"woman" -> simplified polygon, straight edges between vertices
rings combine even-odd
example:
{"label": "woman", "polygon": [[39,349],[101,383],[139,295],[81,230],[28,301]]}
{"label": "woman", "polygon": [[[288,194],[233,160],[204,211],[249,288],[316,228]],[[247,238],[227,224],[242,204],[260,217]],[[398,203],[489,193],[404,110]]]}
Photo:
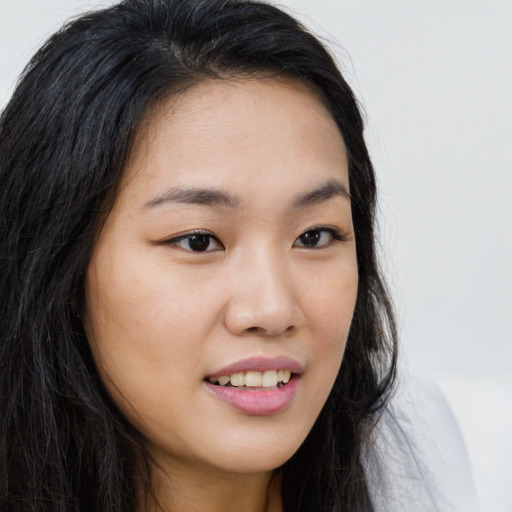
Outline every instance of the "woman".
{"label": "woman", "polygon": [[371,448],[370,435],[393,385],[396,361],[396,336],[391,308],[376,262],[374,239],[375,181],[363,136],[363,123],[353,94],[323,46],[287,14],[265,3],[234,0],[127,0],[109,9],[82,16],[52,37],[31,61],[0,121],[2,274],[0,497],[2,510],[84,511],[223,510],[270,511],[370,511],[372,504],[364,463]]}

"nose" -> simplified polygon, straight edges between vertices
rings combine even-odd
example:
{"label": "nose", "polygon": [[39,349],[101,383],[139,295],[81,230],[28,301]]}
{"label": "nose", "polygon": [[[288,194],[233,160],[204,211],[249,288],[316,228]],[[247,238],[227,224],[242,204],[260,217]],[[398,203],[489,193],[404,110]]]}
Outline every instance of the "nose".
{"label": "nose", "polygon": [[305,322],[305,316],[300,306],[299,295],[300,287],[286,261],[286,257],[279,258],[275,254],[254,254],[249,258],[244,258],[230,274],[230,298],[225,315],[225,326],[230,333],[237,335],[249,334],[267,337],[289,335],[298,330]]}

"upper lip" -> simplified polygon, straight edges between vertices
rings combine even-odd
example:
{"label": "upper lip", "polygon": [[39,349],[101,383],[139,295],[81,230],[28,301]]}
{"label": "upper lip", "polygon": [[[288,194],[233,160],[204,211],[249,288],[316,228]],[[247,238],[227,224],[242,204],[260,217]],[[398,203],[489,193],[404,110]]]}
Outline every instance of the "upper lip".
{"label": "upper lip", "polygon": [[301,373],[303,369],[302,365],[292,358],[285,356],[273,357],[275,358],[255,357],[240,360],[228,365],[206,376],[206,378],[213,378],[223,376],[228,376],[237,373],[252,371],[257,371],[262,372],[276,370],[288,370],[294,373]]}

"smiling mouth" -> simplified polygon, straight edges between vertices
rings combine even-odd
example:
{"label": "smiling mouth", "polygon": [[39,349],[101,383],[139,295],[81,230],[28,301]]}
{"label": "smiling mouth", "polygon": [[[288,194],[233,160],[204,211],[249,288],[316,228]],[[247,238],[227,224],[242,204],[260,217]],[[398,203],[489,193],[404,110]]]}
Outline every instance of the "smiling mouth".
{"label": "smiling mouth", "polygon": [[247,390],[280,388],[287,384],[295,374],[289,370],[271,370],[266,372],[254,371],[241,372],[215,377],[208,377],[206,381],[217,386],[226,387],[239,388],[243,390]]}

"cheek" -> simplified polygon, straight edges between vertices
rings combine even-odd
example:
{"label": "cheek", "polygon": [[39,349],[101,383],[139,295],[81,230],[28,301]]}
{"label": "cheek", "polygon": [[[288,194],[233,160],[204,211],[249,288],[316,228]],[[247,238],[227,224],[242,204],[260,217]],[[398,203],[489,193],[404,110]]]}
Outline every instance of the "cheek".
{"label": "cheek", "polygon": [[352,319],[358,290],[358,270],[354,259],[347,262],[342,265],[333,265],[323,270],[315,279],[311,279],[308,287],[303,294],[305,302],[304,310],[308,312],[308,319],[313,329],[322,333],[321,339],[322,343],[339,345],[341,341],[345,342]]}
{"label": "cheek", "polygon": [[132,251],[131,258],[114,257],[102,258],[98,264],[92,260],[87,276],[86,295],[86,330],[93,355],[103,381],[109,392],[127,416],[131,416],[130,409],[156,411],[169,401],[169,389],[175,389],[187,379],[195,378],[202,373],[201,360],[202,348],[214,318],[215,297],[205,289],[191,285],[190,277],[148,262],[148,258],[143,258],[145,265]]}
{"label": "cheek", "polygon": [[330,391],[340,367],[354,311],[358,287],[358,279],[357,266],[354,261],[349,264],[334,267],[324,274],[319,279],[306,295],[308,298],[304,308],[308,313],[308,321],[314,342],[310,348],[308,356],[315,366],[324,369],[317,376],[315,387],[318,393],[326,397]]}
{"label": "cheek", "polygon": [[[154,260],[143,251],[138,255],[131,251],[128,257],[118,253],[105,255],[99,254],[96,260],[92,261],[87,274],[86,287],[86,304],[88,323],[93,339],[106,349],[117,345],[127,349],[138,350],[148,356],[153,353],[177,348],[175,341],[186,337],[193,346],[195,340],[194,331],[200,331],[202,326],[208,323],[212,313],[215,295],[201,286],[200,276],[188,275],[173,265],[166,265],[162,258]],[[204,306],[211,303],[210,309]]]}

